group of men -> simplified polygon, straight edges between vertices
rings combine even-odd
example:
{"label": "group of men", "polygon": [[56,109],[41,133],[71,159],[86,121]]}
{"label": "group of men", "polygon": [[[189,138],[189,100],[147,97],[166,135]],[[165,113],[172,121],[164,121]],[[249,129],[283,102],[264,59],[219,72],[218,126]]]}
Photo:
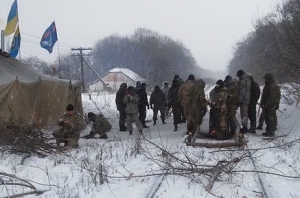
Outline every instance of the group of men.
{"label": "group of men", "polygon": [[[136,127],[141,135],[143,132],[143,128],[148,128],[145,122],[147,109],[153,109],[153,124],[156,125],[158,119],[157,116],[159,110],[162,124],[166,124],[165,120],[168,113],[168,109],[172,108],[173,116],[174,131],[178,131],[178,124],[187,121],[187,134],[192,137],[195,133],[199,131],[208,106],[210,107],[209,124],[209,133],[211,137],[221,140],[232,138],[235,135],[237,128],[241,134],[250,133],[256,133],[256,129],[262,129],[262,124],[265,119],[266,126],[266,132],[261,135],[269,137],[274,137],[277,129],[277,120],[276,111],[279,107],[281,95],[279,87],[276,85],[275,80],[272,74],[268,73],[264,75],[265,83],[260,102],[258,103],[260,96],[260,88],[251,75],[239,70],[236,75],[238,79],[233,78],[229,75],[223,80],[217,80],[215,87],[209,92],[209,100],[205,96],[205,82],[201,79],[196,80],[194,75],[190,74],[185,82],[177,75],[175,75],[170,88],[166,82],[161,90],[157,84],[150,96],[150,103],[148,100],[146,89],[147,84],[143,83],[136,87],[130,86],[128,88],[126,83],[122,83],[116,95],[115,101],[119,115],[119,131],[128,131],[131,136],[133,130],[132,123],[135,122]],[[81,124],[80,117],[75,111],[73,105],[69,104],[66,109],[66,113],[56,122],[62,127],[58,130],[54,131],[53,136],[57,139],[57,143],[71,139],[67,144],[78,145],[78,141],[80,137]],[[96,114],[89,112],[88,117],[93,126],[91,132],[84,138],[92,138],[98,133],[102,139],[107,139],[106,132],[110,131],[112,127],[109,121],[101,114]],[[256,110],[258,104],[262,110],[259,126],[256,126]],[[241,126],[237,127],[236,112],[240,107]],[[250,120],[250,127],[248,127],[248,120]]]}
{"label": "group of men", "polygon": [[[80,132],[83,128],[82,117],[76,112],[75,107],[71,104],[69,104],[66,109],[66,113],[63,114],[65,115],[60,116],[57,122],[57,124],[61,127],[53,132],[53,136],[56,138],[56,142],[59,147],[60,143],[64,143],[64,146],[76,147],[80,138]],[[92,125],[92,129],[88,135],[87,135],[83,137],[87,139],[94,138],[95,135],[98,134],[100,139],[107,139],[108,137],[106,133],[107,132],[111,130],[112,126],[108,119],[104,117],[100,112],[100,114],[96,114],[92,112],[88,112],[88,118],[87,123]]]}

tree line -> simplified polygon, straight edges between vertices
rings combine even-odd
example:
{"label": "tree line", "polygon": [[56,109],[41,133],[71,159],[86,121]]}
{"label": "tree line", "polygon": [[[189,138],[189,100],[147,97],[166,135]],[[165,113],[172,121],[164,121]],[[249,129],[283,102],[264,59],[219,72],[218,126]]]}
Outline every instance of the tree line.
{"label": "tree line", "polygon": [[[114,68],[128,68],[141,76],[151,85],[160,85],[165,81],[171,82],[175,74],[178,74],[185,80],[189,74],[193,73],[199,78],[204,78],[207,71],[198,66],[190,50],[181,42],[173,39],[168,36],[163,35],[151,30],[143,28],[138,28],[132,35],[126,36],[121,36],[114,34],[97,41],[93,47],[92,53],[83,57],[97,72],[100,76]],[[80,57],[73,54],[65,54],[56,59],[53,65],[54,65],[62,78],[73,79],[81,79],[80,61]],[[41,61],[38,65],[38,57],[32,57],[23,60],[24,63],[44,73],[51,74],[50,70],[44,69],[50,66]],[[88,83],[97,79],[97,76],[91,71],[89,67],[84,66],[84,74],[85,82]]]}
{"label": "tree line", "polygon": [[258,82],[262,83],[264,73],[272,73],[278,81],[280,83],[288,83],[293,82],[299,84],[300,64],[300,19],[300,0],[289,0],[276,6],[271,13],[257,20],[254,26],[255,27],[254,31],[250,32],[246,37],[236,44],[233,56],[228,66],[228,72],[235,75],[236,70],[243,69],[253,75]]}

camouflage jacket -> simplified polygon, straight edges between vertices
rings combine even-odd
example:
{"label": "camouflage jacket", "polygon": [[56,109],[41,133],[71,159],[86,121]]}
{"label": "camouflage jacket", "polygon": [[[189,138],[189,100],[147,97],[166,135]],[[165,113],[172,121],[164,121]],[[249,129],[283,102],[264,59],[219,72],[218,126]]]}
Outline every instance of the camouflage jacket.
{"label": "camouflage jacket", "polygon": [[[81,116],[76,113],[70,116],[66,113],[64,115],[60,117],[61,120],[58,120],[57,124],[61,126],[63,131],[67,131],[74,134],[78,134],[82,128],[82,120]],[[64,124],[62,120],[66,121],[69,121],[69,124]]]}
{"label": "camouflage jacket", "polygon": [[227,90],[228,95],[227,96],[227,104],[230,105],[238,105],[239,101],[238,90],[238,83],[240,83],[236,80],[238,79],[233,79],[232,81],[228,83]]}
{"label": "camouflage jacket", "polygon": [[250,94],[251,82],[250,78],[248,74],[243,74],[240,78],[240,80],[238,86],[239,102],[241,104],[249,104],[250,100]]}
{"label": "camouflage jacket", "polygon": [[167,101],[166,100],[166,95],[162,92],[163,91],[159,89],[158,91],[153,91],[150,97],[150,105],[159,106],[157,107],[163,106],[165,105]]}
{"label": "camouflage jacket", "polygon": [[131,96],[125,95],[123,101],[126,106],[125,111],[127,113],[133,113],[138,114],[138,110],[139,96],[135,93],[134,92]]}
{"label": "camouflage jacket", "polygon": [[280,88],[276,85],[274,80],[273,80],[269,83],[271,84],[266,84],[263,89],[263,92],[261,102],[261,106],[265,108],[277,108],[279,105],[281,97],[281,93]]}
{"label": "camouflage jacket", "polygon": [[196,85],[195,81],[191,80],[188,80],[188,81],[182,84],[179,89],[178,94],[178,98],[181,104],[184,108],[187,108],[192,102],[193,98],[192,93],[191,95],[193,89],[194,89]]}
{"label": "camouflage jacket", "polygon": [[107,118],[106,118],[101,114],[97,115],[96,116],[96,117],[94,121],[93,122],[93,127],[92,129],[97,132],[107,132],[111,130],[112,126],[110,122],[109,122]]}
{"label": "camouflage jacket", "polygon": [[222,104],[223,105],[226,105],[227,97],[228,93],[227,95],[227,88],[225,87],[221,88],[214,89],[216,90],[216,92],[217,96],[215,106],[217,109],[221,109]]}

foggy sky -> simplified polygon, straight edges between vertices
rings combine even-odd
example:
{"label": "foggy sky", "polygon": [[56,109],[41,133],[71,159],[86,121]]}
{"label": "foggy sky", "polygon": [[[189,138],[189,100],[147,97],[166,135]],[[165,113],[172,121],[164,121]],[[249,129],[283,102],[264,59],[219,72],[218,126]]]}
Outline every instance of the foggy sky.
{"label": "foggy sky", "polygon": [[[53,0],[49,1],[43,0],[18,0],[18,7],[21,36],[21,59],[33,55],[34,55],[45,61],[54,61],[58,54],[71,53],[70,48],[77,47],[93,47],[96,41],[113,34],[124,36],[133,34],[135,29],[140,28],[146,28],[180,41],[191,51],[197,62],[203,68],[213,70],[226,70],[226,67],[232,55],[234,44],[240,40],[253,30],[253,25],[256,19],[269,13],[280,0],[129,0],[125,1],[119,0]],[[41,48],[39,43],[43,33],[53,20],[55,20],[58,36],[58,42],[55,46],[51,55],[45,49]],[[0,13],[0,29],[5,29],[7,17],[13,0],[1,0]]]}

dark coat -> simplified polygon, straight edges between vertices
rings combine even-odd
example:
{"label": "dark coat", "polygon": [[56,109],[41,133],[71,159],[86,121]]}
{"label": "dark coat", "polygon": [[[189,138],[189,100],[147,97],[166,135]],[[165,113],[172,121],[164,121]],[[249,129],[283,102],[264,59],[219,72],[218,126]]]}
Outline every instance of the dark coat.
{"label": "dark coat", "polygon": [[120,111],[124,111],[126,107],[126,106],[123,101],[126,91],[126,88],[119,88],[118,93],[117,91],[115,101],[117,108],[117,110]]}

